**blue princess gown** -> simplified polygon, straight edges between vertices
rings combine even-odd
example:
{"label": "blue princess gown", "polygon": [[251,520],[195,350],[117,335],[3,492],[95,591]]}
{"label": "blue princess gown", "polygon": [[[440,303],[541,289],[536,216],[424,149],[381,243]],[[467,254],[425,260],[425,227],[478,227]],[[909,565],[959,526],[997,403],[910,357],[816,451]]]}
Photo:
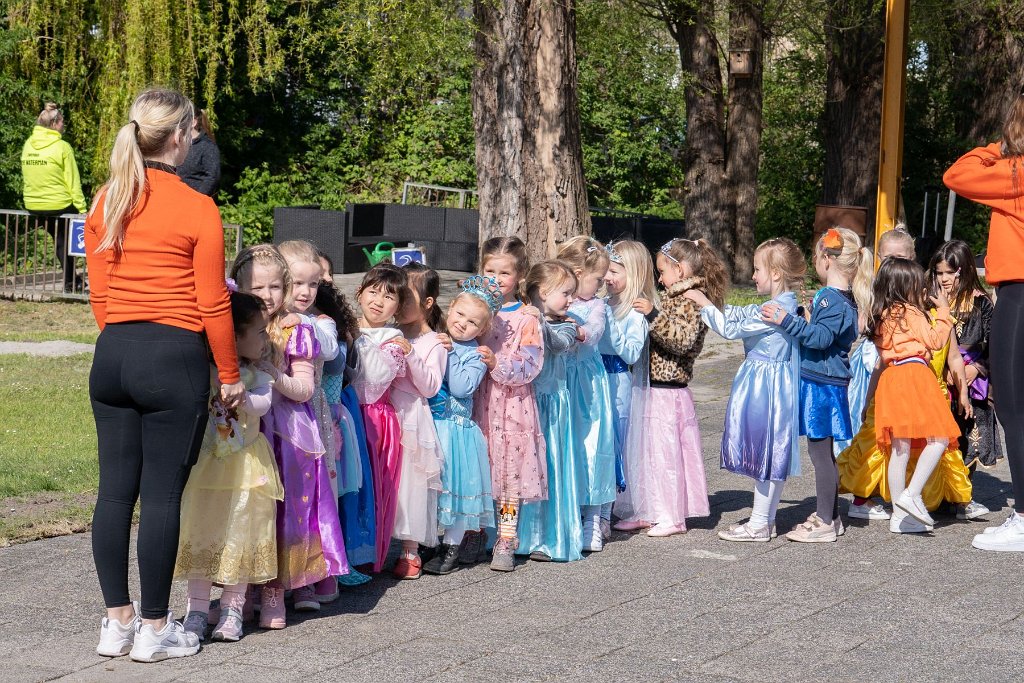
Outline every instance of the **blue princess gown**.
{"label": "blue princess gown", "polygon": [[534,552],[542,553],[557,561],[572,561],[582,559],[582,527],[577,481],[578,462],[574,455],[575,440],[570,401],[566,379],[566,358],[576,344],[576,327],[570,322],[555,323],[545,322],[543,328],[545,362],[533,385],[536,397],[542,433],[548,446],[546,450],[548,482],[547,500],[522,505],[518,527],[519,545],[516,554],[528,555]]}
{"label": "blue princess gown", "polygon": [[[871,339],[864,339],[850,354],[851,379],[848,389],[848,400],[850,411],[852,433],[857,434],[861,428],[863,411],[867,402],[867,396],[870,379],[879,356],[877,349]],[[853,441],[835,439],[833,446],[834,453],[837,458]]]}
{"label": "blue princess gown", "polygon": [[595,297],[589,300],[578,300],[569,307],[568,316],[585,332],[585,340],[568,352],[566,359],[566,381],[570,398],[571,418],[575,439],[572,452],[576,460],[577,486],[580,506],[600,506],[614,501],[616,496],[615,447],[615,424],[608,378],[598,347],[606,326],[606,305],[603,299]]}
{"label": "blue princess gown", "polygon": [[[726,339],[742,339],[746,356],[734,379],[727,408],[721,453],[721,468],[761,481],[783,480],[800,472],[798,420],[800,363],[799,343],[777,329],[761,321],[761,305],[726,306],[724,312],[710,305],[702,309],[701,318],[710,329]],[[793,292],[784,292],[771,301],[792,315],[796,315],[797,301]]]}
{"label": "blue princess gown", "polygon": [[[350,565],[354,566],[373,563],[376,557],[376,526],[374,492],[372,470],[364,425],[358,397],[354,388],[346,384],[340,394],[340,404],[351,417],[351,431],[343,433],[343,454],[358,459],[359,482],[344,482],[345,492],[339,497],[339,512]],[[350,351],[347,360],[347,367],[354,366],[354,351]],[[354,469],[343,468],[341,469],[353,473]]]}
{"label": "blue princess gown", "polygon": [[616,484],[620,492],[625,490],[625,472],[623,456],[627,437],[633,388],[631,366],[638,361],[642,353],[648,336],[649,324],[642,314],[632,309],[621,319],[615,317],[613,308],[606,303],[606,329],[597,345],[607,374],[611,399],[615,440]]}
{"label": "blue princess gown", "polygon": [[439,445],[444,454],[441,478],[442,489],[438,498],[438,524],[446,530],[458,526],[464,531],[478,531],[495,525],[487,445],[480,427],[472,419],[473,395],[487,373],[487,368],[477,350],[479,345],[474,341],[453,341],[453,349],[448,354],[447,365],[441,389],[429,402]]}

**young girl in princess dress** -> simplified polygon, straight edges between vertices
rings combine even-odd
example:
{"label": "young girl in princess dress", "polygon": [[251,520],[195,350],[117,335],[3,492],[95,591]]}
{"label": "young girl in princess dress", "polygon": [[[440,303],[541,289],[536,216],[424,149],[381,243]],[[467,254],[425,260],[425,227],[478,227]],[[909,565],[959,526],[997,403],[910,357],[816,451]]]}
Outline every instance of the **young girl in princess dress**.
{"label": "young girl in princess dress", "polygon": [[434,575],[447,575],[460,566],[459,550],[466,533],[479,533],[494,526],[494,508],[486,441],[480,428],[472,419],[473,395],[488,372],[477,338],[488,328],[494,315],[501,308],[502,296],[496,281],[480,276],[474,276],[462,282],[460,293],[451,301],[446,318],[446,329],[452,340],[441,390],[429,401],[439,442],[445,459],[442,468],[442,486],[437,505],[437,521],[443,532],[443,540],[435,556],[423,566],[423,571]]}
{"label": "young girl in princess dress", "polygon": [[[683,295],[701,305],[701,319],[715,332],[727,339],[742,339],[746,356],[734,380],[727,408],[721,452],[721,468],[752,478],[755,482],[753,509],[748,522],[732,525],[718,534],[722,540],[766,542],[774,537],[775,517],[785,481],[789,476],[799,474],[799,436],[795,419],[799,409],[799,343],[761,320],[761,305],[717,307],[698,290],[690,290]],[[797,245],[786,238],[772,238],[755,249],[753,278],[759,294],[771,296],[770,301],[794,316],[797,310],[797,298],[794,291],[799,289],[806,271],[806,262]]]}

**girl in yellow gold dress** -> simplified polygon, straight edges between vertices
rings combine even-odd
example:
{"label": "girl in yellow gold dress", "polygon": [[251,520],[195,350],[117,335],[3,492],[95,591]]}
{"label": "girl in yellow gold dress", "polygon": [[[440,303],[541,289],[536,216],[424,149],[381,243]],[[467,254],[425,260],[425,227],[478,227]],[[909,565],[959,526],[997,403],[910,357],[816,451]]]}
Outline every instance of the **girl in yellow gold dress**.
{"label": "girl in yellow gold dress", "polygon": [[241,376],[246,388],[245,401],[236,409],[228,410],[219,402],[219,392],[211,391],[210,418],[201,450],[182,495],[179,542],[175,579],[188,581],[189,604],[184,627],[205,640],[213,582],[223,585],[220,618],[212,633],[213,640],[238,641],[242,630],[242,611],[248,585],[264,583],[277,577],[276,517],[278,501],[283,500],[283,488],[271,447],[260,430],[260,417],[270,409],[273,379],[253,365],[262,358],[268,342],[263,302],[254,295],[231,291],[231,301]]}

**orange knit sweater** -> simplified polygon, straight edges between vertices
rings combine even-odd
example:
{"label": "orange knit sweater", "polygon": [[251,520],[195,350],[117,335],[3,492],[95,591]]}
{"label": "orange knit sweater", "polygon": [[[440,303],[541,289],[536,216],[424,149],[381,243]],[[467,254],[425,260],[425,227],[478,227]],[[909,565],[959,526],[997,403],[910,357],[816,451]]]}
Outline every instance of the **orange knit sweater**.
{"label": "orange knit sweater", "polygon": [[221,219],[213,200],[189,188],[176,175],[147,167],[145,189],[138,207],[127,223],[121,255],[112,250],[96,253],[105,230],[103,223],[104,195],[98,198],[86,221],[85,233],[90,300],[97,323],[101,329],[108,323],[148,321],[206,333],[221,382],[228,384],[240,381],[229,296],[225,282],[224,240]]}
{"label": "orange knit sweater", "polygon": [[1024,281],[1024,259],[1020,258],[1024,250],[1024,159],[1002,158],[1001,142],[971,150],[955,162],[944,174],[943,181],[948,188],[965,198],[992,208],[990,227],[985,265],[987,282],[993,286],[1005,282]]}
{"label": "orange knit sweater", "polygon": [[950,333],[953,323],[948,307],[936,309],[932,314],[931,319],[918,309],[912,306],[907,306],[897,311],[889,310],[883,314],[883,321],[874,342],[883,361],[887,363],[915,356],[931,359],[931,352],[943,348],[950,337]]}

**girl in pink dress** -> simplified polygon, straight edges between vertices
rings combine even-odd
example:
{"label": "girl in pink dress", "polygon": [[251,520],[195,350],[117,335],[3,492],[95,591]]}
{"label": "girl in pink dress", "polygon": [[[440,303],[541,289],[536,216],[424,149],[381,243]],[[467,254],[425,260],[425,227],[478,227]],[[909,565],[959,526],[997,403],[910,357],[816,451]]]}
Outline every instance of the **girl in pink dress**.
{"label": "girl in pink dress", "polygon": [[376,530],[374,571],[380,572],[387,556],[396,512],[402,464],[402,430],[390,397],[391,386],[395,379],[406,375],[407,357],[413,348],[399,330],[388,326],[408,294],[408,281],[404,271],[390,264],[379,264],[367,272],[357,292],[357,300],[361,310],[359,334],[353,342],[356,359],[352,382],[358,397],[364,422],[373,478]]}
{"label": "girl in pink dress", "polygon": [[[525,244],[515,236],[488,239],[482,246],[481,270],[484,275],[495,279],[507,304],[500,309],[489,328],[479,339],[483,350],[482,359],[491,371],[478,390],[474,419],[482,428],[488,444],[492,479],[492,492],[499,506],[498,539],[494,547],[491,569],[511,572],[514,568],[514,552],[518,544],[517,526],[520,503],[547,499],[547,485],[545,445],[531,384],[541,371],[543,360],[543,343],[537,310],[520,301],[520,283],[530,269]],[[467,534],[463,544],[467,547],[466,555],[474,559],[482,541],[481,534]]]}
{"label": "girl in pink dress", "polygon": [[392,574],[399,579],[418,579],[422,572],[422,561],[418,553],[418,546],[435,547],[438,541],[437,502],[441,487],[441,472],[444,456],[437,438],[432,415],[427,400],[435,396],[441,388],[447,362],[447,349],[437,331],[442,326],[440,309],[436,304],[440,289],[439,274],[417,263],[404,266],[409,282],[405,300],[396,317],[399,329],[412,346],[413,352],[406,357],[407,369],[404,377],[397,378],[393,385],[391,397],[401,428],[402,464],[394,526],[392,537],[401,540],[402,550]]}

